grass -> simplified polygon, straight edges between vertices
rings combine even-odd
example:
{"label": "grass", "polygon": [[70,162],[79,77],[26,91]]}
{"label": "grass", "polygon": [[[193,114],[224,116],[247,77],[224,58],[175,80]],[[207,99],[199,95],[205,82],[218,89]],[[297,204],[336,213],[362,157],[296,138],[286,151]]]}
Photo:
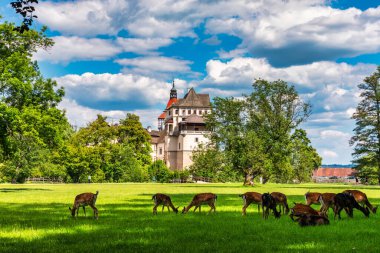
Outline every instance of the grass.
{"label": "grass", "polygon": [[[269,219],[264,221],[258,213],[256,205],[251,205],[247,210],[247,216],[241,216],[242,201],[237,195],[249,191],[267,192],[278,191],[287,194],[290,206],[295,202],[304,202],[304,194],[307,190],[322,192],[339,192],[351,188],[360,189],[366,193],[372,204],[380,204],[379,187],[368,186],[357,187],[342,185],[329,185],[309,184],[293,185],[271,184],[252,187],[243,187],[239,184],[95,184],[61,185],[39,184],[13,185],[0,185],[0,252],[214,252],[378,252],[380,241],[380,214],[375,215],[371,214],[369,219],[358,211],[354,211],[354,219],[349,219],[343,211],[341,220],[334,221],[330,210],[331,225],[327,226],[301,228],[288,217],[283,215],[278,221],[271,215]],[[188,204],[195,193],[210,192],[218,194],[215,214],[205,215],[209,208],[204,206],[201,213],[190,212],[184,215],[165,212],[161,214],[161,206],[157,216],[152,215],[153,202],[150,197],[157,192],[169,194],[175,206],[183,206]],[[99,195],[96,206],[99,210],[99,220],[93,220],[91,208],[86,208],[88,217],[84,217],[82,208],[79,213],[80,217],[76,219],[71,219],[68,207],[72,205],[75,195],[84,192],[94,192],[99,189]]]}

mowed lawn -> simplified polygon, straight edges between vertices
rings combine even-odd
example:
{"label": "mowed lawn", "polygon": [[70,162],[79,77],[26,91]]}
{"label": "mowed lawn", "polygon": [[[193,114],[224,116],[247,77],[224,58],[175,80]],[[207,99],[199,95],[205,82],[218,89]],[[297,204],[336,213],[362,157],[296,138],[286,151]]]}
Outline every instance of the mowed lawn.
{"label": "mowed lawn", "polygon": [[[380,204],[380,188],[376,186],[358,186],[315,184],[287,185],[278,184],[258,185],[254,187],[244,187],[239,184],[72,184],[65,185],[38,184],[14,185],[0,185],[0,252],[215,252],[380,252],[380,214],[371,214],[369,219],[355,209],[353,219],[349,219],[343,211],[341,220],[334,221],[330,210],[330,225],[326,226],[301,228],[287,216],[283,216],[277,221],[272,214],[268,220],[263,220],[257,209],[257,205],[252,205],[247,209],[248,213],[244,218],[241,214],[242,200],[237,195],[249,191],[266,192],[279,191],[287,194],[290,207],[296,202],[304,202],[304,195],[306,191],[329,192],[341,192],[346,189],[359,189],[365,192],[374,205]],[[150,197],[157,192],[169,194],[175,206],[181,206],[180,210],[189,203],[195,193],[212,192],[218,195],[215,214],[207,215],[208,206],[202,206],[202,213],[192,211],[185,215],[165,212],[161,214],[161,208],[156,216],[152,215],[153,202]],[[75,195],[84,192],[94,192],[100,190],[96,205],[99,210],[99,220],[94,220],[91,208],[87,207],[87,218],[80,209],[78,219],[71,218],[68,207],[72,206]]]}

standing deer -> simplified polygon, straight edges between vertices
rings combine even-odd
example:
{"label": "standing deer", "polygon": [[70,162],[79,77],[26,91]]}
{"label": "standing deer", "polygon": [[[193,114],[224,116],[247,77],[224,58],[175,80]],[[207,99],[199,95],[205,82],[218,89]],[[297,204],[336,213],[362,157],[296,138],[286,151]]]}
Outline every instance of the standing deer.
{"label": "standing deer", "polygon": [[246,210],[251,203],[254,203],[258,205],[258,212],[260,212],[260,206],[262,202],[262,195],[261,193],[253,192],[247,192],[238,196],[243,199],[243,203],[244,205],[242,209],[242,215],[246,215]]}
{"label": "standing deer", "polygon": [[178,213],[178,206],[176,209],[172,203],[171,198],[167,195],[158,193],[152,196],[152,200],[153,200],[155,205],[153,208],[153,214],[157,214],[157,207],[162,204],[162,213],[164,210],[165,205],[170,213],[170,207],[176,213]]}
{"label": "standing deer", "polygon": [[369,217],[369,215],[370,211],[369,211],[368,207],[365,208],[359,205],[351,193],[338,193],[334,198],[334,221],[336,217],[338,214],[338,218],[341,219],[340,212],[344,209],[349,217],[352,218],[353,216],[353,208],[355,208],[361,211],[365,216],[365,217]]}
{"label": "standing deer", "polygon": [[267,219],[269,215],[269,209],[271,209],[272,210],[275,217],[276,218],[280,218],[281,214],[281,211],[278,212],[276,208],[276,202],[272,195],[268,193],[264,193],[263,195],[262,193],[262,199],[263,217],[265,219]]}
{"label": "standing deer", "polygon": [[218,196],[212,193],[199,193],[201,194],[196,194],[193,198],[191,202],[188,206],[183,208],[182,213],[184,214],[188,212],[193,206],[195,206],[194,211],[195,212],[197,208],[199,208],[199,212],[201,212],[201,205],[204,204],[208,204],[211,208],[209,212],[207,213],[211,213],[212,209],[214,212],[216,211],[215,204],[217,197]]}
{"label": "standing deer", "polygon": [[331,208],[333,209],[334,207],[334,199],[336,195],[335,193],[322,193],[319,198],[319,202],[321,203],[321,207],[320,211],[326,213],[326,216],[328,213],[328,209]]}
{"label": "standing deer", "polygon": [[286,214],[290,213],[289,212],[289,208],[287,202],[287,198],[285,194],[278,192],[272,192],[271,195],[274,199],[276,203],[276,205],[280,205],[280,212],[281,210],[281,205],[282,207],[282,212]]}
{"label": "standing deer", "polygon": [[358,190],[346,190],[343,192],[347,193],[351,193],[357,202],[363,206],[365,205],[366,206],[375,214],[377,210],[378,207],[373,207],[368,200],[366,194]]}
{"label": "standing deer", "polygon": [[319,199],[319,198],[321,194],[322,193],[312,192],[307,192],[305,195],[305,197],[306,205],[310,205],[309,206],[313,204],[320,204]]}
{"label": "standing deer", "polygon": [[95,194],[91,193],[83,193],[76,196],[74,202],[73,208],[69,207],[69,211],[70,210],[73,217],[75,217],[75,211],[77,216],[78,216],[78,212],[80,207],[83,207],[83,209],[86,217],[85,206],[89,205],[93,210],[94,212],[94,218],[97,219],[98,219],[98,210],[95,206],[96,201],[98,196],[99,191],[95,191],[97,192]]}

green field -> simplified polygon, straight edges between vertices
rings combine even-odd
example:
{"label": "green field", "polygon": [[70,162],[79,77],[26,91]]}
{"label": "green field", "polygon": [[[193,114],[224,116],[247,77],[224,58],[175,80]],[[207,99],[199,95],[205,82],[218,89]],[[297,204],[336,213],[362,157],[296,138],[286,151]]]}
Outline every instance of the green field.
{"label": "green field", "polygon": [[[351,188],[360,189],[366,193],[372,203],[376,205],[380,203],[380,188],[376,186],[358,187],[342,185],[323,185],[311,184],[291,185],[271,184],[252,187],[243,187],[239,184],[90,184],[65,185],[37,184],[15,185],[0,185],[0,252],[214,252],[371,252],[379,252],[380,242],[380,213],[375,215],[371,214],[369,219],[358,211],[354,211],[354,219],[349,219],[343,211],[341,221],[333,220],[332,210],[330,213],[331,226],[301,228],[287,216],[283,216],[277,221],[272,214],[268,220],[263,220],[257,209],[257,205],[247,208],[248,214],[244,218],[241,214],[242,200],[237,195],[249,191],[267,192],[278,191],[288,194],[288,201],[291,207],[293,202],[304,202],[304,194],[307,190],[322,192],[339,192]],[[190,212],[185,215],[159,211],[157,216],[152,215],[153,202],[150,197],[157,192],[169,194],[175,206],[183,206],[188,204],[195,193],[210,192],[218,194],[215,214],[206,215],[209,207],[204,206],[201,213]],[[94,192],[99,189],[99,195],[96,206],[99,210],[99,220],[93,220],[91,208],[87,208],[87,217],[84,217],[82,208],[77,219],[71,218],[68,207],[72,206],[75,195],[84,192]]]}

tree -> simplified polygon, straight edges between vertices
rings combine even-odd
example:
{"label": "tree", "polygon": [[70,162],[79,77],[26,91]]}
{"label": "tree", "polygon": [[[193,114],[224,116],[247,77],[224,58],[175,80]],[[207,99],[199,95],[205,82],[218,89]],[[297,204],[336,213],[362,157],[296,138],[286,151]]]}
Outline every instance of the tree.
{"label": "tree", "polygon": [[270,161],[267,165],[264,175],[264,181],[266,181],[271,177],[276,181],[286,181],[290,179],[292,169],[290,161],[290,140],[291,132],[309,117],[311,110],[310,104],[304,102],[300,98],[294,86],[290,86],[285,82],[281,80],[270,82],[259,79],[253,85],[253,92],[247,98],[249,128],[254,129],[256,133],[260,138],[263,145],[263,152],[270,157]]}
{"label": "tree", "polygon": [[259,175],[263,175],[265,182],[271,178],[277,181],[286,181],[290,179],[292,175],[291,157],[290,152],[291,143],[290,139],[291,133],[298,125],[306,120],[310,113],[310,104],[301,101],[294,87],[281,80],[272,82],[261,80],[257,80],[253,85],[253,92],[248,96],[243,99],[227,98],[215,98],[212,107],[212,113],[206,117],[207,126],[212,132],[210,137],[212,146],[223,152],[227,160],[230,162],[233,169],[245,177],[244,184],[251,184],[252,180]]}
{"label": "tree", "polygon": [[57,87],[56,82],[49,79],[45,79],[40,72],[37,63],[32,60],[32,55],[38,48],[47,48],[53,45],[53,41],[44,35],[45,28],[38,32],[31,29],[20,31],[14,24],[4,23],[0,25],[0,80],[0,162],[4,164],[3,169],[3,174],[7,175],[10,180],[21,182],[44,163],[50,162],[50,153],[61,148],[70,133],[70,127],[63,111],[56,108],[64,95],[64,90]]}
{"label": "tree", "polygon": [[378,183],[380,184],[380,82],[379,84],[380,76],[380,65],[375,72],[370,76],[365,78],[363,83],[359,84],[358,87],[361,91],[360,96],[361,100],[358,105],[355,112],[352,117],[355,121],[356,126],[354,129],[354,135],[350,140],[350,145],[354,146],[354,151],[353,153],[355,168],[359,170],[364,170],[368,167],[372,167],[376,168],[377,172]]}
{"label": "tree", "polygon": [[306,131],[302,129],[296,129],[294,133],[292,134],[291,139],[291,163],[292,165],[294,178],[299,182],[306,182],[310,181],[312,174],[313,170],[319,167],[321,164],[322,159],[311,145],[311,143],[307,136]]}

